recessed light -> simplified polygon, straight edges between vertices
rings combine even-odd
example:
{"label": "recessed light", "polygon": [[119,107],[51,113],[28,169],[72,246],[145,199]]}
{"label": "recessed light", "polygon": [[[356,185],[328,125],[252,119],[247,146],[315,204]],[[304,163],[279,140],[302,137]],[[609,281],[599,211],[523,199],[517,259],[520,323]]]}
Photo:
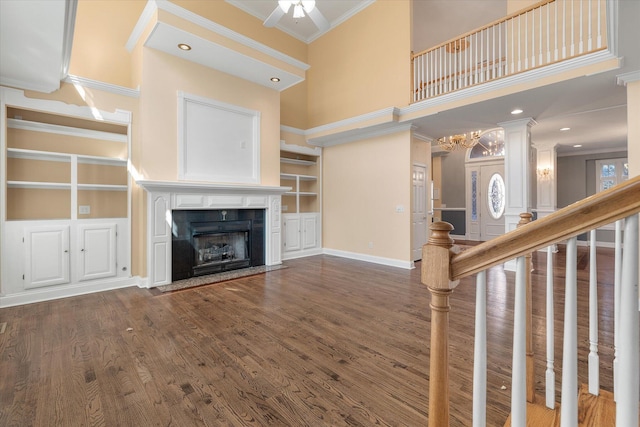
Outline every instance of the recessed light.
{"label": "recessed light", "polygon": [[181,43],[177,45],[179,49],[186,51],[187,51],[191,50],[191,46],[187,44],[183,43]]}
{"label": "recessed light", "polygon": [[517,115],[523,113],[523,110],[521,109],[515,109],[510,113],[513,115]]}
{"label": "recessed light", "polygon": [[576,144],[572,146],[575,148],[581,148],[582,146],[582,144]]}
{"label": "recessed light", "polygon": [[563,127],[565,128],[561,128],[560,131],[567,131],[571,129],[568,127]]}
{"label": "recessed light", "polygon": [[273,82],[280,82],[280,78],[276,77],[272,77],[269,79]]}

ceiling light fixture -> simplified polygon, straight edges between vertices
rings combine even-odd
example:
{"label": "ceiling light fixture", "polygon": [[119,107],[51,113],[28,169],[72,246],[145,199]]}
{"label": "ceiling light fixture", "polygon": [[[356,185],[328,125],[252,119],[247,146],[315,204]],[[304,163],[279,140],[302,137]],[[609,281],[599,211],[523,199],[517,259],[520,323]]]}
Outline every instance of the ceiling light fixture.
{"label": "ceiling light fixture", "polygon": [[437,141],[440,147],[447,151],[453,151],[459,148],[470,148],[476,145],[480,138],[481,131],[479,130],[477,131],[468,133],[453,135],[448,137],[444,137],[437,139]]}
{"label": "ceiling light fixture", "polygon": [[582,146],[582,144],[576,144],[572,146],[575,148],[581,148]]}
{"label": "ceiling light fixture", "polygon": [[521,109],[515,109],[510,113],[513,115],[517,115],[523,113],[523,110]]}
{"label": "ceiling light fixture", "polygon": [[276,77],[272,77],[269,79],[273,82],[280,82],[280,78]]}
{"label": "ceiling light fixture", "polygon": [[315,7],[315,0],[279,0],[278,3],[280,7],[284,13],[287,13],[292,5],[294,7],[293,14],[293,18],[297,19],[301,18],[305,16],[305,11],[308,15]]}
{"label": "ceiling light fixture", "polygon": [[571,129],[568,127],[563,127],[565,128],[561,128],[560,131],[567,131]]}
{"label": "ceiling light fixture", "polygon": [[183,43],[181,43],[177,45],[178,48],[184,51],[188,51],[192,49],[190,45]]}

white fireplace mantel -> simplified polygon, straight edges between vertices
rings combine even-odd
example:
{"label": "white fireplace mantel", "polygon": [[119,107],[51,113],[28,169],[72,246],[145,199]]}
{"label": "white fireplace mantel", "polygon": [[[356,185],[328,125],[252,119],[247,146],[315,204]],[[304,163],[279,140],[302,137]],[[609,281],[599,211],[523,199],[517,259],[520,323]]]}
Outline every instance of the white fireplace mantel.
{"label": "white fireplace mantel", "polygon": [[136,180],[137,184],[147,191],[147,274],[148,278],[147,287],[154,287],[171,283],[172,247],[172,213],[173,209],[190,210],[223,209],[265,209],[265,265],[276,265],[282,263],[281,248],[282,231],[281,226],[281,195],[292,189],[288,187],[232,184],[222,184],[187,181]]}

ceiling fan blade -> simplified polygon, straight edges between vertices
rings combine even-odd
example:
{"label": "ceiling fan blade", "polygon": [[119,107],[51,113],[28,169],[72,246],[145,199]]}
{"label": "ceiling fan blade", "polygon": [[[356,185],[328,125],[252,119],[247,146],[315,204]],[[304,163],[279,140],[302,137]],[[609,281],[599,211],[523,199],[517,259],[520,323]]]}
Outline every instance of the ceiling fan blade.
{"label": "ceiling fan blade", "polygon": [[330,24],[324,16],[318,9],[319,8],[315,7],[313,9],[307,12],[308,15],[322,33],[330,28]]}
{"label": "ceiling fan blade", "polygon": [[273,11],[267,18],[264,22],[263,25],[266,27],[275,27],[275,26],[285,13],[281,7],[277,6],[276,7]]}

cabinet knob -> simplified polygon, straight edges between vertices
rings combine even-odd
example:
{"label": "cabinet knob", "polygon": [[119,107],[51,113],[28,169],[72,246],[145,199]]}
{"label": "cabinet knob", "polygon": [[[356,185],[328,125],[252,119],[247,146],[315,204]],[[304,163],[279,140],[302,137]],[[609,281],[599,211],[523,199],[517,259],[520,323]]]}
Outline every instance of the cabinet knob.
{"label": "cabinet knob", "polygon": [[85,251],[84,247],[82,250],[81,248],[81,252],[84,252]]}

